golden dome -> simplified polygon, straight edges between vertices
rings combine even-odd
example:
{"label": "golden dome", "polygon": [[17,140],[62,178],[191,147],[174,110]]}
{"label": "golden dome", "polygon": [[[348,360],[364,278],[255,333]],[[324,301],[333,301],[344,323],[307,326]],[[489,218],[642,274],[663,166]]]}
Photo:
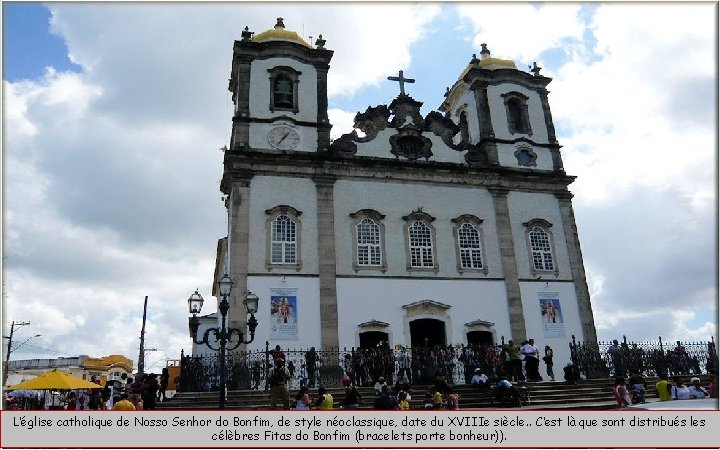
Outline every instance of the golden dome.
{"label": "golden dome", "polygon": [[514,61],[491,57],[481,59],[478,63],[478,67],[487,69],[492,70],[504,68],[517,69],[516,65]]}
{"label": "golden dome", "polygon": [[479,60],[474,53],[472,59],[459,78],[461,81],[463,78],[472,67],[477,67],[489,70],[502,69],[517,69],[516,65],[513,60],[504,59],[492,57],[488,49],[486,44],[481,44],[482,49],[481,53],[481,57]]}
{"label": "golden dome", "polygon": [[252,39],[253,42],[259,42],[280,41],[293,42],[312,49],[312,46],[302,38],[294,31],[285,30],[285,27],[282,18],[278,18],[277,23],[274,28],[255,35]]}

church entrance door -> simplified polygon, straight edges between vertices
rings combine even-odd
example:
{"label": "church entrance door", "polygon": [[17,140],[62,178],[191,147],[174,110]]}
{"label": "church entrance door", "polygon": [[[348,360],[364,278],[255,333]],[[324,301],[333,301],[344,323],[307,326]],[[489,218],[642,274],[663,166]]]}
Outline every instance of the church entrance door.
{"label": "church entrance door", "polygon": [[389,337],[388,333],[377,331],[367,331],[359,334],[360,348],[374,348],[385,345],[389,342]]}
{"label": "church entrance door", "polygon": [[471,345],[494,345],[492,332],[488,331],[471,331],[466,334],[467,339],[467,343]]}
{"label": "church entrance door", "polygon": [[426,318],[428,319],[417,319],[410,322],[411,346],[415,348],[420,347],[424,347],[427,341],[428,346],[439,345],[446,346],[446,336],[445,323],[440,320]]}

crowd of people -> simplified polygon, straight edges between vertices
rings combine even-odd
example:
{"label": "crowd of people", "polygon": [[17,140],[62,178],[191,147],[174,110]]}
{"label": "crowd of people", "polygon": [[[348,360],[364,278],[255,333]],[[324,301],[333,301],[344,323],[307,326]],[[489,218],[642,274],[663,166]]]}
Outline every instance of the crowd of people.
{"label": "crowd of people", "polygon": [[[271,352],[272,366],[268,378],[271,409],[307,410],[312,409],[325,410],[335,408],[335,400],[330,392],[321,384],[313,393],[314,384],[306,380],[306,373],[315,368],[309,370],[310,362],[316,360],[315,354],[306,355],[306,362],[301,366],[300,381],[300,389],[291,401],[288,383],[293,377],[285,358],[285,354],[279,345]],[[410,367],[401,367],[399,371],[387,380],[380,371],[373,384],[365,378],[370,374],[366,371],[356,372],[351,360],[346,367],[341,383],[345,389],[344,396],[338,403],[339,408],[347,410],[357,410],[364,401],[357,385],[355,375],[361,373],[359,379],[369,386],[373,386],[375,394],[372,403],[374,409],[383,410],[410,410],[410,401],[414,394],[410,380]],[[445,377],[443,372],[437,371],[435,375],[434,383],[430,385],[423,408],[434,409],[459,409],[459,397]],[[367,356],[359,352],[359,357]]]}
{"label": "crowd of people", "polygon": [[[108,381],[105,387],[99,387],[95,389],[86,389],[63,391],[45,391],[45,395],[37,405],[38,408],[56,410],[60,409],[71,410],[150,410],[155,409],[157,402],[166,400],[165,393],[168,387],[169,377],[168,369],[164,368],[160,375],[153,373],[137,375],[133,377],[124,376],[121,380]],[[100,384],[100,377],[92,377],[91,381]]]}
{"label": "crowd of people", "polygon": [[[378,410],[409,409],[414,392],[412,386],[430,381],[419,409],[459,409],[460,398],[453,385],[458,383],[475,385],[480,389],[518,402],[527,397],[526,388],[515,384],[544,380],[540,373],[540,361],[545,362],[545,371],[550,380],[555,381],[553,369],[553,349],[546,345],[542,357],[532,338],[515,347],[512,340],[497,349],[493,346],[463,346],[458,353],[453,347],[436,346],[413,352],[412,356],[403,349],[395,352],[380,348],[359,351],[346,355],[344,359],[342,384],[345,389],[345,395],[338,403],[338,407],[349,410],[358,409],[362,400],[358,386],[374,388],[373,408]],[[334,408],[334,399],[321,384],[314,392],[315,385],[307,380],[309,369],[317,359],[314,348],[307,352],[299,374],[295,375],[288,367],[283,350],[278,346],[270,352],[272,359],[268,379],[271,409],[287,409],[300,410]],[[474,363],[478,365],[462,380],[462,371],[456,371],[456,365],[459,360],[467,367]],[[295,378],[300,378],[300,388],[292,400],[288,383]],[[571,380],[576,373],[573,369],[565,378]],[[507,365],[500,364],[501,358],[505,359]]]}
{"label": "crowd of people", "polygon": [[[668,380],[667,374],[660,374],[658,382],[655,383],[655,390],[660,401],[687,400],[709,398],[718,398],[717,377],[715,371],[711,369],[707,387],[702,386],[701,379],[695,376],[690,378],[690,386],[686,385],[684,376],[673,376],[673,383]],[[623,377],[615,378],[613,392],[618,408],[639,404],[646,403],[647,382],[641,374],[636,372],[627,380]]]}

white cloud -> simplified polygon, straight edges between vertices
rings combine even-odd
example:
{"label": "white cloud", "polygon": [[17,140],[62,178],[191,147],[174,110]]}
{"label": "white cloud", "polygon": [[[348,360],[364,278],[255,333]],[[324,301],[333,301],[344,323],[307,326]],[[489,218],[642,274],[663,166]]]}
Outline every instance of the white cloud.
{"label": "white cloud", "polygon": [[578,48],[570,45],[572,41],[581,39],[584,27],[577,17],[582,5],[573,3],[530,4],[524,3],[462,3],[458,8],[460,16],[469,19],[474,26],[476,34],[472,44],[479,49],[481,43],[486,43],[494,56],[513,59],[520,68],[523,62],[538,61],[541,53],[551,49],[561,48],[565,49]]}
{"label": "white cloud", "polygon": [[411,57],[409,49],[412,44],[422,38],[429,23],[441,11],[437,5],[427,4],[410,4],[397,3],[382,5],[354,4],[343,12],[344,19],[338,22],[335,36],[353,36],[349,39],[342,39],[332,46],[336,56],[331,63],[332,68],[328,80],[329,95],[351,95],[364,85],[377,83],[399,68],[406,68],[410,63]]}
{"label": "white cloud", "polygon": [[328,116],[330,121],[333,125],[331,132],[331,138],[335,139],[346,133],[350,133],[354,128],[354,118],[357,112],[349,112],[334,108],[328,110]]}
{"label": "white cloud", "polygon": [[[277,16],[286,16],[285,25],[306,37],[322,33],[335,54],[329,78],[329,95],[349,95],[411,61],[409,47],[423,35],[423,28],[440,9],[434,5],[289,5],[174,4],[50,4],[52,32],[65,40],[71,60],[82,67],[82,73],[59,73],[50,67],[42,78],[6,84],[7,165],[6,243],[9,300],[6,319],[31,320],[35,329],[49,329],[36,344],[64,354],[120,352],[135,359],[143,295],[150,295],[147,346],[159,348],[153,357],[177,358],[181,347],[188,347],[186,298],[196,286],[209,293],[214,265],[216,241],[227,232],[218,184],[222,174],[222,153],[217,149],[228,142],[232,108],[227,89],[233,42],[247,23],[256,33],[272,27]],[[334,135],[351,130],[353,114],[333,109]]]}

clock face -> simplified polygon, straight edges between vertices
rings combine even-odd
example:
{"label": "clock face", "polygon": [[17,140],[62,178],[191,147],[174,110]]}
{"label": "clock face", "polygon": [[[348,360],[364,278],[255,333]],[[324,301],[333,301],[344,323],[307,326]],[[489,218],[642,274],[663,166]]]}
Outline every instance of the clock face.
{"label": "clock face", "polygon": [[286,126],[279,126],[270,130],[267,135],[267,141],[272,147],[281,150],[291,150],[297,148],[300,141],[300,135],[293,129]]}

